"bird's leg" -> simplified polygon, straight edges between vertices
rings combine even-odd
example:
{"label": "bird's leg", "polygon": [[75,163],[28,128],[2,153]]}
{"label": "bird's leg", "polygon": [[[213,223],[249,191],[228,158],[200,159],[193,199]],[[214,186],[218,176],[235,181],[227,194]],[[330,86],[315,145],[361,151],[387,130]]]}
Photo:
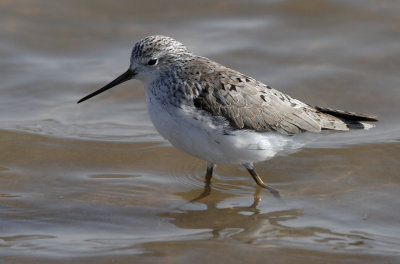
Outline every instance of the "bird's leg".
{"label": "bird's leg", "polygon": [[212,163],[207,161],[206,166],[207,164],[207,168],[205,178],[205,184],[203,192],[197,197],[190,201],[191,202],[195,202],[201,199],[206,197],[210,194],[211,190],[211,180],[213,172],[214,167],[215,169],[215,164]]}
{"label": "bird's leg", "polygon": [[248,171],[252,177],[259,186],[268,190],[275,196],[273,197],[280,198],[280,196],[279,191],[276,190],[269,186],[265,184],[256,172],[253,165],[251,164],[245,164],[244,166]]}

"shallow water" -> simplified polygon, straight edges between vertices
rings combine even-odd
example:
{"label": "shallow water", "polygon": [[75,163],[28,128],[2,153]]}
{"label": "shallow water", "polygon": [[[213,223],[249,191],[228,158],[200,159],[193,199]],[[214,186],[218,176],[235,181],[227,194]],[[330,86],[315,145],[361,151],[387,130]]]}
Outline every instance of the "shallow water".
{"label": "shallow water", "polygon": [[[400,76],[400,6],[395,1],[271,0],[267,1],[207,1],[200,3],[186,1],[154,2],[146,4],[141,1],[0,1],[0,72],[2,81],[0,103],[0,263],[68,263],[72,260],[77,263],[265,263],[398,263],[400,259],[400,166],[399,162],[400,142]],[[152,126],[145,109],[144,92],[139,82],[132,81],[79,105],[75,102],[125,71],[129,63],[129,53],[134,42],[149,34],[164,34],[182,41],[198,54],[206,56],[258,79],[301,100],[312,104],[378,115],[380,121],[373,130],[337,134],[323,137],[300,152],[258,164],[257,169],[264,180],[281,191],[283,199],[277,200],[267,192],[258,190],[246,172],[234,167],[224,166],[217,167],[210,196],[193,203],[189,202],[203,192],[204,162],[176,150],[161,138]]]}

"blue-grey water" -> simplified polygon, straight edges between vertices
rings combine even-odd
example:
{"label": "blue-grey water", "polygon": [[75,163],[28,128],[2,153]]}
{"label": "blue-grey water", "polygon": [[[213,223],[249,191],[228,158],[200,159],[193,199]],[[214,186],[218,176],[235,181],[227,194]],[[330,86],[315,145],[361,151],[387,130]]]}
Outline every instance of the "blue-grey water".
{"label": "blue-grey water", "polygon": [[[398,1],[332,0],[202,1],[11,1],[2,0],[0,6],[0,263],[7,263],[184,263],[398,263],[400,259],[400,7]],[[257,169],[264,180],[281,191],[283,199],[277,200],[264,190],[259,193],[248,173],[235,167],[218,166],[209,196],[194,203],[189,202],[203,191],[204,162],[176,150],[156,132],[146,112],[143,89],[139,81],[131,81],[79,105],[77,100],[107,83],[127,69],[131,47],[136,41],[150,34],[163,34],[181,41],[196,53],[238,70],[310,104],[378,115],[380,121],[373,130],[337,134],[323,137],[298,153],[257,164]]]}

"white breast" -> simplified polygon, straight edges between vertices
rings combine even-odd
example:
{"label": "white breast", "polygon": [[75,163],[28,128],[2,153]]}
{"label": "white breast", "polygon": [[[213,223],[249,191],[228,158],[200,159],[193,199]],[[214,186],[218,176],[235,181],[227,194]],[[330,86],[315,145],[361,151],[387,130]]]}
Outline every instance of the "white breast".
{"label": "white breast", "polygon": [[163,104],[156,99],[151,93],[146,93],[146,100],[148,111],[154,125],[160,134],[178,149],[197,157],[210,162],[218,164],[234,164],[239,165],[267,160],[277,155],[290,153],[303,146],[307,141],[296,136],[286,136],[275,132],[261,133],[244,130],[241,131],[237,130],[232,132],[231,135],[225,135],[223,129],[222,125],[217,126],[211,122],[211,118],[201,115],[196,114],[195,110],[188,107],[180,108],[167,104]]}

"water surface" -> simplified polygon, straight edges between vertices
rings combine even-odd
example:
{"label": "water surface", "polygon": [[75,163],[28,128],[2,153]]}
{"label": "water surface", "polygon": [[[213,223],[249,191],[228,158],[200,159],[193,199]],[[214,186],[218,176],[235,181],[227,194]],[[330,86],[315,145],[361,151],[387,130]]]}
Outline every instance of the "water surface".
{"label": "water surface", "polygon": [[[400,259],[400,179],[399,175],[400,129],[400,77],[400,6],[394,1],[291,0],[249,1],[169,1],[167,6],[163,1],[121,1],[107,1],[0,1],[0,72],[2,80],[0,102],[0,257],[3,263],[70,263],[71,259],[77,263],[266,263],[398,263]],[[116,77],[128,68],[130,48],[138,39],[151,34],[169,35],[188,45],[195,53],[206,56],[249,75],[299,99],[312,104],[378,115],[380,121],[373,130],[337,134],[322,138],[298,153],[257,164],[257,169],[264,180],[281,191],[283,199],[277,200],[267,192],[258,190],[247,173],[235,167],[221,166],[217,168],[210,196],[193,203],[189,202],[203,191],[204,162],[176,150],[157,134],[145,110],[144,92],[139,82],[133,80],[78,106],[76,101]]]}

